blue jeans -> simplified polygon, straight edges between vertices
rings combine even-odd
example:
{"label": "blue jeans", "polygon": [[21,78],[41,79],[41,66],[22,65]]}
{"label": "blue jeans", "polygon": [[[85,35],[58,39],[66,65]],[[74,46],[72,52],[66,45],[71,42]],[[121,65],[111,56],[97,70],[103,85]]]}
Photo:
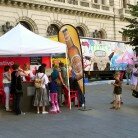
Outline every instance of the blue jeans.
{"label": "blue jeans", "polygon": [[125,74],[126,76],[127,84],[129,84],[130,83],[131,73],[127,73]]}

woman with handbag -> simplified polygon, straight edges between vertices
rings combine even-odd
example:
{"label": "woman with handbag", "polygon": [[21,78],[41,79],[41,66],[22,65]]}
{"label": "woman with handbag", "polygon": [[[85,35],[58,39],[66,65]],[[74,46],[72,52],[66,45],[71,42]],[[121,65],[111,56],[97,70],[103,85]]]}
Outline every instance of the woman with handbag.
{"label": "woman with handbag", "polygon": [[27,76],[27,74],[25,74],[25,72],[21,69],[19,64],[13,64],[12,66],[13,72],[11,74],[11,93],[13,93],[14,97],[14,111],[16,115],[20,115],[22,113],[20,108],[20,104],[22,93],[23,95],[22,86],[22,76]]}

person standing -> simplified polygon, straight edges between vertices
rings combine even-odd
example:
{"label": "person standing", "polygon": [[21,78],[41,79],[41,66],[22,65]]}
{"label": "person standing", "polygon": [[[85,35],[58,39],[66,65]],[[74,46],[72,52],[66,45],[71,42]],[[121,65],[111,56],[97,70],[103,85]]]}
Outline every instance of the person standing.
{"label": "person standing", "polygon": [[58,86],[56,81],[51,79],[51,76],[49,76],[49,82],[50,80],[49,85],[50,96],[52,107],[50,110],[51,113],[60,113],[61,112],[59,108],[58,99]]}
{"label": "person standing", "polygon": [[[50,96],[49,93],[48,83],[44,84],[46,85],[46,89],[49,102],[50,101],[49,96]],[[46,73],[46,69],[47,65],[44,63],[41,64],[41,65],[44,69],[43,68],[45,75]]]}
{"label": "person standing", "polygon": [[116,73],[114,77],[115,78],[115,82],[114,83],[110,83],[114,86],[113,94],[114,92],[114,99],[115,97],[113,104],[114,105],[110,108],[112,109],[116,109],[117,110],[121,108],[121,100],[122,86],[122,81],[120,79],[120,73]]}
{"label": "person standing", "polygon": [[67,86],[68,86],[68,79],[67,74],[67,70],[64,64],[65,63],[60,62],[59,65],[59,67],[61,71],[61,75],[63,79],[64,84]]}
{"label": "person standing", "polygon": [[130,84],[130,80],[132,71],[131,66],[128,64],[126,68],[126,70],[125,74],[127,82],[126,85],[129,85]]}
{"label": "person standing", "polygon": [[19,64],[13,64],[12,66],[13,72],[11,74],[11,93],[15,94],[14,95],[14,111],[16,115],[18,115],[22,114],[22,112],[20,106],[21,97],[23,93],[22,88],[22,76],[27,76],[27,74],[22,70],[24,69],[21,69]]}
{"label": "person standing", "polygon": [[77,90],[78,91],[79,101],[79,105],[80,107],[84,107],[85,105],[85,98],[84,94],[80,88],[80,87],[77,80],[75,75],[72,69],[69,71],[69,82],[70,90],[75,90],[76,91]]}
{"label": "person standing", "polygon": [[9,106],[10,96],[10,92],[11,78],[10,66],[6,65],[4,68],[3,78],[3,82],[5,95],[6,101],[5,100],[5,105],[6,111],[11,111],[10,107]]}
{"label": "person standing", "polygon": [[40,66],[36,75],[35,80],[37,79],[37,78],[42,80],[42,83],[40,88],[36,88],[35,90],[34,105],[35,106],[37,107],[37,114],[41,113],[40,112],[40,107],[42,107],[42,114],[44,114],[48,113],[45,108],[45,107],[49,105],[48,96],[46,90],[46,84],[48,84],[48,78],[46,74],[43,72],[45,72],[45,68],[41,66]]}
{"label": "person standing", "polygon": [[62,86],[65,85],[62,77],[60,68],[56,65],[54,65],[53,70],[51,74],[51,76],[52,80],[56,81],[58,86],[58,97],[59,105],[62,106]]}
{"label": "person standing", "polygon": [[135,64],[134,68],[132,69],[131,82],[132,88],[130,89],[135,90],[138,84],[138,64]]}

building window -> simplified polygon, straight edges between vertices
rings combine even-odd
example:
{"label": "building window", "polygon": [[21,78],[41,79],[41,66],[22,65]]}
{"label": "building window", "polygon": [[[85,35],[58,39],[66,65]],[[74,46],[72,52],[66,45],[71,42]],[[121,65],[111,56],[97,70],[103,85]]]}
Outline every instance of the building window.
{"label": "building window", "polygon": [[105,0],[101,0],[102,5],[105,5]]}
{"label": "building window", "polygon": [[98,0],[94,0],[94,3],[98,3]]}
{"label": "building window", "polygon": [[20,25],[21,24],[28,29],[28,30],[33,31],[33,29],[30,24],[25,21],[19,21]]}
{"label": "building window", "polygon": [[122,3],[123,1],[123,8],[126,8],[127,6],[127,0],[123,0]]}
{"label": "building window", "polygon": [[52,24],[49,26],[48,25],[47,32],[47,36],[49,36],[58,35],[59,29],[57,26],[58,25]]}
{"label": "building window", "polygon": [[99,38],[104,39],[106,38],[105,33],[103,31],[99,31]]}
{"label": "building window", "polygon": [[76,27],[77,31],[79,35],[80,36],[84,36],[84,32],[82,28],[80,27]]}

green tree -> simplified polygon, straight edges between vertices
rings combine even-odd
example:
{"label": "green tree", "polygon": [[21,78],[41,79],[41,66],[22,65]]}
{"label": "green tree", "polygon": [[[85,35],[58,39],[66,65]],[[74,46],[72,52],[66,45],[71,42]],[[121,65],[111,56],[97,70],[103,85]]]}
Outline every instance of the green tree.
{"label": "green tree", "polygon": [[120,33],[129,38],[129,40],[128,44],[129,44],[135,47],[136,52],[138,53],[138,1],[136,5],[132,5],[128,4],[128,7],[130,11],[131,16],[132,15],[130,18],[126,18],[127,22],[128,20],[129,25],[128,25],[124,28],[121,29],[124,31],[120,32]]}

